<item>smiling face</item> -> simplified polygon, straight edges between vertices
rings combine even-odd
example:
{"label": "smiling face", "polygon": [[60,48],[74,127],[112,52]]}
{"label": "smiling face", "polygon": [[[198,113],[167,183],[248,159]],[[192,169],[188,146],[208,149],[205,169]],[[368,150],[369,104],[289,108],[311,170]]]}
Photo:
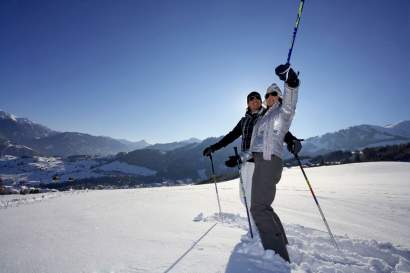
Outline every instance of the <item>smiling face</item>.
{"label": "smiling face", "polygon": [[269,93],[265,95],[266,103],[266,104],[268,108],[273,106],[274,104],[278,102],[279,98],[278,93],[276,92],[271,92],[273,93]]}
{"label": "smiling face", "polygon": [[262,102],[259,98],[255,97],[251,97],[249,101],[248,102],[248,107],[251,112],[255,112],[259,110],[261,108]]}

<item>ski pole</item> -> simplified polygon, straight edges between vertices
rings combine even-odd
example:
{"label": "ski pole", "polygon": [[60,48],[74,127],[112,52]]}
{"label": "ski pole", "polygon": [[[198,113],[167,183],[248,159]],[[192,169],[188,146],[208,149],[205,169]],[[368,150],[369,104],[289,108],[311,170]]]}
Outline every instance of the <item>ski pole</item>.
{"label": "ski pole", "polygon": [[237,158],[237,163],[240,179],[241,189],[244,197],[243,197],[245,205],[247,216],[249,228],[251,236],[252,240],[253,238],[253,233],[250,218],[249,211],[247,203],[246,195],[245,191],[241,174],[241,166],[239,158],[239,153],[238,155],[237,147],[234,147],[235,155],[236,155],[238,159]]}
{"label": "ski pole", "polygon": [[331,231],[323,212],[320,206],[318,201],[305,172],[301,162],[297,154],[294,154],[295,157],[298,162],[300,168],[307,183],[311,193],[317,206],[328,232],[330,236],[332,242],[337,249],[341,252],[335,239],[332,232]]}
{"label": "ski pole", "polygon": [[298,10],[298,12],[295,25],[293,32],[291,45],[289,49],[287,60],[287,62],[285,63],[289,64],[290,62],[291,57],[295,41],[296,36],[299,26],[303,9],[304,3],[305,0],[300,0]]}
{"label": "ski pole", "polygon": [[212,175],[215,186],[216,194],[217,195],[217,199],[219,210],[219,214],[221,222],[223,222],[222,213],[220,202],[218,190],[217,185],[215,173],[213,161],[212,154],[209,155],[209,156],[211,163]]}

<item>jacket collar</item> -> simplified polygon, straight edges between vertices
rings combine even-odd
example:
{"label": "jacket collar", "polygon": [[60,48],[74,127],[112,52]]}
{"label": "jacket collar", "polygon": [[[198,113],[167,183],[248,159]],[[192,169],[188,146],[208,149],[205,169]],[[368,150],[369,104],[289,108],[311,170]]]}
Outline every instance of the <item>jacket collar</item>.
{"label": "jacket collar", "polygon": [[259,111],[252,113],[248,107],[247,110],[245,114],[245,116],[254,117],[256,117],[262,115],[266,112],[266,108],[265,108],[262,106]]}

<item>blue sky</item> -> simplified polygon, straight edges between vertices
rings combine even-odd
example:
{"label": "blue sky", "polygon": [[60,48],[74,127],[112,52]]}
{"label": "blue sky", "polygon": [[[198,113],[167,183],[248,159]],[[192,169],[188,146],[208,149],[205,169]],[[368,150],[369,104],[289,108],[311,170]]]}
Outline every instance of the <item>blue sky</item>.
{"label": "blue sky", "polygon": [[[203,138],[225,134],[233,127],[244,113],[247,93],[254,90],[264,93],[268,85],[278,81],[273,72],[276,65],[285,62],[299,1],[282,0],[244,1],[124,1],[86,1],[24,1],[0,1],[0,88],[1,96],[0,109],[62,131],[74,131],[134,140],[144,139],[151,143],[176,141],[192,137]],[[384,1],[379,0],[345,1],[307,0],[291,63],[301,74],[300,98],[291,131],[299,137],[309,137],[364,123],[382,125],[410,118],[410,0]]]}

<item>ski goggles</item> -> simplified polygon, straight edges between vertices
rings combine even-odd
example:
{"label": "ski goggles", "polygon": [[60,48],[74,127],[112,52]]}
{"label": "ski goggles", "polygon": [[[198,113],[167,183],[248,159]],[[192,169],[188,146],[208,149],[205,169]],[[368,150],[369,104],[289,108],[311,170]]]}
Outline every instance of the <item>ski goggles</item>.
{"label": "ski goggles", "polygon": [[278,96],[278,92],[274,91],[265,95],[265,99],[268,99],[269,96],[274,96],[274,97]]}

